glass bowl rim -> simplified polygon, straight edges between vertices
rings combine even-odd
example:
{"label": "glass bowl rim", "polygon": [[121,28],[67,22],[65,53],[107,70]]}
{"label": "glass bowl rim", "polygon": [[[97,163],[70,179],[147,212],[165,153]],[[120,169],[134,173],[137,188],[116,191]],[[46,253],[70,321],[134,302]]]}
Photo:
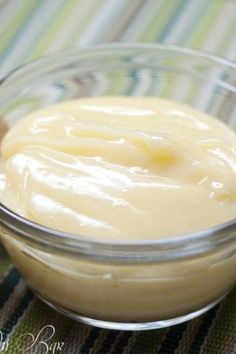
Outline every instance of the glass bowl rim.
{"label": "glass bowl rim", "polygon": [[[234,237],[233,233],[236,229],[236,218],[227,222],[195,232],[153,239],[147,238],[143,240],[114,240],[94,237],[65,232],[38,224],[15,213],[0,203],[0,224],[15,232],[28,241],[35,242],[42,246],[47,246],[65,251],[75,253],[81,253],[90,254],[95,251],[98,257],[107,258],[114,257],[123,258],[119,252],[126,252],[126,257],[137,258],[150,256],[150,251],[156,252],[161,251],[162,255],[159,259],[174,259],[180,257],[184,257],[206,252],[234,241]],[[93,45],[82,48],[74,48],[55,52],[19,66],[12,70],[0,80],[0,89],[14,85],[14,82],[7,83],[15,73],[19,74],[23,71],[38,65],[42,65],[49,60],[53,61],[62,57],[78,57],[84,53],[88,53],[109,51],[114,49],[125,50],[138,50],[142,49],[156,51],[170,51],[176,54],[182,54],[201,59],[206,59],[231,69],[236,70],[236,64],[227,59],[216,55],[182,46],[147,42],[143,43],[135,42],[114,42],[103,44]],[[172,249],[174,255],[166,258],[166,254]],[[143,252],[137,256],[137,251]],[[105,253],[109,250],[109,254]]]}

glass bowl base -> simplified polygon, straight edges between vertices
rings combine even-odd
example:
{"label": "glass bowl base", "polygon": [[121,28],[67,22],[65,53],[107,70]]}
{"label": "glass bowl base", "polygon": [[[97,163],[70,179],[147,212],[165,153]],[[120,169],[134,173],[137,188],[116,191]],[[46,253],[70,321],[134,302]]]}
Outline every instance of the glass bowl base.
{"label": "glass bowl base", "polygon": [[101,320],[96,319],[83,316],[75,312],[66,309],[62,307],[51,302],[40,295],[36,294],[36,296],[49,306],[64,315],[71,318],[86,324],[105,329],[115,330],[138,331],[157,329],[164,328],[180,324],[195,318],[203,314],[218,304],[226,295],[226,294],[222,296],[215,301],[200,309],[196,311],[177,317],[171,319],[140,323],[138,322],[117,322]]}

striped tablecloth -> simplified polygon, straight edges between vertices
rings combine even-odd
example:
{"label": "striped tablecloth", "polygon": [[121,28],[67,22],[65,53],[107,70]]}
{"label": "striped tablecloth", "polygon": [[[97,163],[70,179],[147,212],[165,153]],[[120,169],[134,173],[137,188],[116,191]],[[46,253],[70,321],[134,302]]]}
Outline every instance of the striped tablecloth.
{"label": "striped tablecloth", "polygon": [[[51,52],[67,48],[83,46],[96,43],[116,41],[136,41],[173,43],[203,50],[222,55],[234,61],[236,60],[236,0],[4,0],[0,0],[0,77],[16,66]],[[33,353],[96,354],[121,353],[146,354],[156,353],[169,354],[201,353],[212,354],[229,354],[236,353],[236,291],[232,292],[222,303],[202,317],[187,323],[167,329],[144,332],[130,332],[102,330],[78,323],[64,317],[37,300],[27,288],[19,273],[11,264],[4,251],[0,249],[0,351],[8,354]],[[38,333],[44,328],[44,336],[50,336],[50,325],[55,327],[55,334],[49,343],[63,342],[62,350],[58,347],[52,346],[50,351],[38,342],[29,350],[19,348],[19,339],[23,334],[30,333],[36,338]],[[2,348],[1,333],[4,340],[7,340],[8,346]]]}

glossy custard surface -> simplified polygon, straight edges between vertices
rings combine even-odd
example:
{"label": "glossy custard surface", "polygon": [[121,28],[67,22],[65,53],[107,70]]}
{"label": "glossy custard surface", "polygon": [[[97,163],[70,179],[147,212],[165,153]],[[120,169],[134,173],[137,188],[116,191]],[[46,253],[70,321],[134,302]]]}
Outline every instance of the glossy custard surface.
{"label": "glossy custard surface", "polygon": [[236,217],[236,135],[226,126],[212,117],[181,104],[154,97],[96,97],[64,102],[30,114],[17,123],[4,138],[1,151],[4,162],[4,173],[2,202],[21,215],[38,223],[54,228],[83,235],[113,239],[139,239],[167,237],[195,231],[214,226]]}

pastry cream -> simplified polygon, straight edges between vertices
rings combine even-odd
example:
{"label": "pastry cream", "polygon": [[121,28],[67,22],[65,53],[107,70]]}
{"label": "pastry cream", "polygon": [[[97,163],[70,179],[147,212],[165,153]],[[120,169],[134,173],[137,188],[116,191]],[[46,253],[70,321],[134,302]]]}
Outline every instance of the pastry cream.
{"label": "pastry cream", "polygon": [[3,141],[2,146],[2,154],[5,164],[6,187],[2,197],[3,203],[29,219],[53,228],[88,236],[115,239],[141,239],[166,237],[196,231],[216,225],[232,219],[236,216],[236,136],[228,127],[211,117],[180,104],[155,98],[115,97],[100,97],[65,102],[28,115],[12,128]]}
{"label": "pastry cream", "polygon": [[[136,97],[97,97],[64,102],[30,114],[15,125],[7,134],[2,143],[2,154],[4,175],[0,182],[3,203],[18,213],[40,224],[81,235],[109,239],[140,240],[168,237],[201,230],[236,218],[236,135],[222,123],[212,117],[181,104],[156,98]],[[37,248],[2,233],[2,239],[12,258],[32,288],[44,298],[61,308],[94,318],[115,321],[154,321],[174,317],[197,310],[222,296],[235,283],[235,255],[227,247],[217,252],[171,262],[138,264],[123,264],[81,259],[54,253],[50,250]]]}

